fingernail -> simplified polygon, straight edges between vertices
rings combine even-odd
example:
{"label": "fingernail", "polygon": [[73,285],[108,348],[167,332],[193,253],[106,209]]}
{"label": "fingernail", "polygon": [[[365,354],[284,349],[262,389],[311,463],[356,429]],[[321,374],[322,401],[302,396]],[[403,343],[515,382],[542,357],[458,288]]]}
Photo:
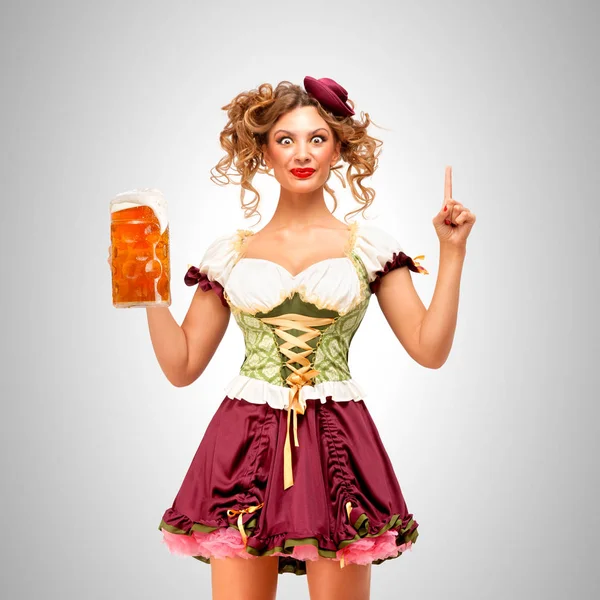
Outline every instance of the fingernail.
{"label": "fingernail", "polygon": [[443,210],[446,211],[447,211],[447,205],[445,205]]}
{"label": "fingernail", "polygon": [[446,220],[444,221],[446,225],[450,225],[450,221],[448,219],[444,219]]}

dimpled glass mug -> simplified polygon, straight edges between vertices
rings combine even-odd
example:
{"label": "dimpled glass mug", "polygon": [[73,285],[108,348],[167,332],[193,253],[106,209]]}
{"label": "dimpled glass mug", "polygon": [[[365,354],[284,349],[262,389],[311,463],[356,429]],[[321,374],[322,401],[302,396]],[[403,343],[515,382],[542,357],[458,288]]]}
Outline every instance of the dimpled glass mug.
{"label": "dimpled glass mug", "polygon": [[111,241],[109,261],[112,273],[112,298],[113,306],[119,308],[158,306],[171,306],[170,281],[169,226],[167,215],[167,204],[162,192],[154,188],[141,188],[120,193],[110,201],[110,236]]}

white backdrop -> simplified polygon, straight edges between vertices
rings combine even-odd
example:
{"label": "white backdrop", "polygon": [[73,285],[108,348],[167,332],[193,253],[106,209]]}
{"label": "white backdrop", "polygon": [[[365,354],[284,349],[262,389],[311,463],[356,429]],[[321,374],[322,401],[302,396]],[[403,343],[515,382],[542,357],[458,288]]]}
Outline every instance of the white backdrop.
{"label": "white backdrop", "polygon": [[[217,187],[208,174],[223,154],[217,137],[227,118],[221,108],[241,91],[286,79],[301,84],[305,75],[334,78],[348,90],[358,113],[365,110],[382,128],[370,132],[385,141],[379,169],[371,181],[378,194],[368,214],[397,237],[411,256],[422,254],[430,276],[412,275],[419,295],[429,306],[438,272],[438,244],[431,220],[442,203],[445,165],[453,165],[453,196],[477,215],[464,266],[457,330],[452,354],[441,370],[423,369],[409,357],[393,335],[374,298],[349,354],[352,374],[369,392],[368,405],[393,462],[409,508],[419,523],[420,536],[412,551],[373,568],[373,599],[461,599],[594,598],[599,594],[596,493],[599,485],[598,332],[597,292],[600,251],[597,220],[599,106],[597,6],[590,2],[486,2],[254,3],[232,1],[211,7],[191,2],[5,2],[1,8],[3,247],[2,264],[2,402],[3,596],[9,598],[148,599],[209,597],[210,567],[193,559],[169,555],[157,528],[164,511],[170,506],[207,425],[244,356],[243,339],[233,320],[207,371],[190,388],[174,389],[163,375],[153,354],[144,309],[116,310],[111,303],[108,202],[116,193],[135,187],[158,187],[169,200],[173,314],[181,324],[195,290],[182,282],[188,264],[197,263],[211,238],[234,227],[245,227],[237,186]],[[264,226],[276,206],[277,183],[266,176],[257,178]],[[280,598],[307,598],[306,578],[280,575]],[[330,178],[342,202],[336,217],[356,208],[349,191]]]}

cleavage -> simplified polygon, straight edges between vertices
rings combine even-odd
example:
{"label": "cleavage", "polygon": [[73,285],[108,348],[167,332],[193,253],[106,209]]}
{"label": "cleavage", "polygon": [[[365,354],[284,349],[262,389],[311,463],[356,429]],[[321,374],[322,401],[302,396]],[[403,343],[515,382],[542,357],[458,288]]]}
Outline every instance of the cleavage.
{"label": "cleavage", "polygon": [[255,257],[248,257],[244,256],[239,259],[240,261],[257,261],[273,265],[287,273],[294,280],[298,278],[309,271],[313,268],[329,262],[344,260],[350,260],[347,256],[339,257],[329,257],[312,263],[294,275],[284,266],[272,260]]}
{"label": "cleavage", "polygon": [[[240,259],[257,260],[273,264],[282,269],[291,277],[295,279],[307,271],[316,266],[331,261],[336,261],[348,258],[348,255],[344,252],[344,248],[337,244],[336,248],[332,247],[331,252],[326,256],[310,255],[310,259],[305,258],[301,267],[296,265],[292,268],[286,263],[289,261],[281,261],[281,254],[274,253],[276,260],[262,256],[249,255],[247,252],[249,239],[255,235],[252,231],[251,234],[245,240],[240,255]],[[302,253],[303,249],[299,247],[298,253]],[[267,246],[274,247],[273,242]]]}

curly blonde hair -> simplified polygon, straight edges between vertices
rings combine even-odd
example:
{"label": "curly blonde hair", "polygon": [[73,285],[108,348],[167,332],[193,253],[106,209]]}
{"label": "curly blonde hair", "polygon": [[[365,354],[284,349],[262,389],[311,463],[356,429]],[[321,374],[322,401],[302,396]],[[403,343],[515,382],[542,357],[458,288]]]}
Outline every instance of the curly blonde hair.
{"label": "curly blonde hair", "polygon": [[[366,210],[372,203],[376,194],[375,189],[363,185],[363,180],[373,174],[377,167],[382,141],[369,135],[366,128],[372,123],[368,113],[361,112],[361,120],[351,117],[335,116],[325,110],[317,100],[308,94],[304,88],[287,81],[281,81],[274,90],[270,84],[264,83],[252,90],[238,94],[230,103],[221,108],[226,111],[229,120],[220,134],[220,143],[226,154],[211,171],[211,180],[218,185],[236,184],[241,186],[240,199],[245,218],[249,218],[260,213],[257,208],[260,201],[260,193],[251,185],[256,172],[270,175],[263,158],[262,145],[267,143],[268,133],[280,116],[298,107],[314,106],[332,130],[336,141],[341,142],[341,159],[348,164],[346,176],[352,195],[362,207],[347,214],[344,218]],[[345,189],[346,184],[339,170],[343,168],[343,164],[336,164],[331,170],[340,180]],[[334,199],[334,211],[338,208],[335,193],[327,183],[329,176],[323,187]],[[246,189],[255,195],[249,203],[244,203]],[[347,100],[348,104],[354,109],[354,102]],[[235,175],[240,177],[239,181],[232,180]]]}

